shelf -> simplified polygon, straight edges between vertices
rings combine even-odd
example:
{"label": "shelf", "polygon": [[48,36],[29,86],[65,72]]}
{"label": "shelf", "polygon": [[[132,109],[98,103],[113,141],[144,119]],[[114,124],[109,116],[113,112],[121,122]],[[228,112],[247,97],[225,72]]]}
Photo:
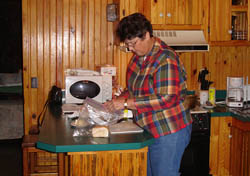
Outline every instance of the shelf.
{"label": "shelf", "polygon": [[243,5],[232,5],[232,12],[247,12],[248,10],[248,6],[247,5],[241,6]]}
{"label": "shelf", "polygon": [[246,40],[233,40],[229,41],[217,41],[209,42],[209,45],[212,46],[250,46],[250,42]]}

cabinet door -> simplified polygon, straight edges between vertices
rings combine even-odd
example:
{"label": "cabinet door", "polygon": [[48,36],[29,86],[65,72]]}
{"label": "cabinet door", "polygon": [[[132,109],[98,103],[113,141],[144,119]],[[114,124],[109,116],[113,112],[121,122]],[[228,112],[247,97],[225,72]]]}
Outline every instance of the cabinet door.
{"label": "cabinet door", "polygon": [[232,135],[231,136],[231,131],[232,117],[212,117],[211,120],[210,144],[210,153],[209,160],[210,174],[214,175],[215,176],[229,176],[230,174],[230,146]]}
{"label": "cabinet door", "polygon": [[203,24],[205,14],[204,9],[204,8],[208,6],[206,5],[207,1],[205,0],[202,1],[198,0],[177,0],[179,1],[173,0],[151,0],[150,3],[150,16],[152,24],[160,24],[181,25],[199,25]]}
{"label": "cabinet door", "polygon": [[227,41],[231,40],[231,31],[232,33],[231,26],[231,0],[222,0],[224,1],[218,0],[210,0],[210,41]]}
{"label": "cabinet door", "polygon": [[250,157],[250,147],[249,142],[250,144],[250,122],[244,122],[236,119],[232,117],[212,117],[211,120],[210,148],[210,160],[209,164],[210,168],[210,173],[214,176],[250,176],[250,163],[249,165]]}
{"label": "cabinet door", "polygon": [[243,157],[243,150],[242,152],[243,146],[243,141],[244,131],[234,126],[232,126],[231,129],[231,148],[230,161],[231,159],[230,168],[230,174],[233,176],[238,176],[242,175],[241,172]]}
{"label": "cabinet door", "polygon": [[230,161],[231,161],[230,166],[230,175],[235,176],[249,176],[250,174],[250,144],[250,122],[243,122],[234,118],[233,118],[231,130],[231,141],[230,148],[231,146]]}

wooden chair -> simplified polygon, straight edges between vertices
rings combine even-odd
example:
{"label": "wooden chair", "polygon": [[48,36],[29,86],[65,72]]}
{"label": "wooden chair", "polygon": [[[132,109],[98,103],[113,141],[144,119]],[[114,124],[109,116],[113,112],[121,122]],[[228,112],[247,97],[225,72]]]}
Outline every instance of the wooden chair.
{"label": "wooden chair", "polygon": [[53,176],[55,175],[64,176],[64,154],[62,153],[53,153],[42,150],[36,148],[35,145],[38,139],[38,135],[25,135],[23,138],[22,146],[23,156],[23,176]]}

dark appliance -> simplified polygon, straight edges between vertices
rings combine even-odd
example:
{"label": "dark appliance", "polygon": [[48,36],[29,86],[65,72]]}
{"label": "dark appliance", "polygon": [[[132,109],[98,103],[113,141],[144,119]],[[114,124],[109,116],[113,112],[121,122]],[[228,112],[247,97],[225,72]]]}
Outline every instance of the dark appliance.
{"label": "dark appliance", "polygon": [[204,112],[202,113],[193,113],[191,114],[193,119],[192,129],[191,140],[184,153],[183,156],[180,168],[181,176],[209,176],[209,154],[210,132],[210,113],[206,113]]}

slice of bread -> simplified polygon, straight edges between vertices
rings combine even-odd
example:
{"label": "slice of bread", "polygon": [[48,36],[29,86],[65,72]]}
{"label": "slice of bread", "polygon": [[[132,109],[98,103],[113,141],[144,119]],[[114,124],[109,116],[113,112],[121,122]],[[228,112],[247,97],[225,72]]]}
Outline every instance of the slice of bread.
{"label": "slice of bread", "polygon": [[109,130],[107,126],[96,126],[92,128],[92,136],[95,137],[109,137]]}

